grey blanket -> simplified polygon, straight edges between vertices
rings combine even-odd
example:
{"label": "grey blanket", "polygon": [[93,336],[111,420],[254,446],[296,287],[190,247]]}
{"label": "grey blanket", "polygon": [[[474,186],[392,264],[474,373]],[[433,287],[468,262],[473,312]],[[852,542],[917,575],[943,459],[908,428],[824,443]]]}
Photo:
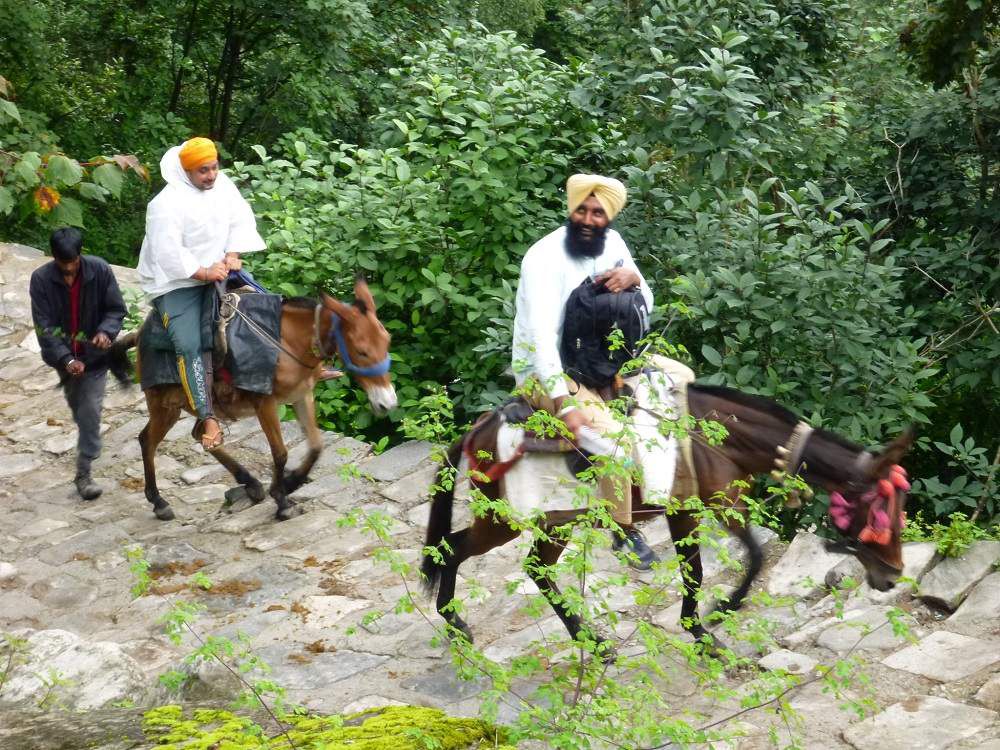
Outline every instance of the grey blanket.
{"label": "grey blanket", "polygon": [[[274,377],[279,351],[263,340],[240,315],[235,315],[227,326],[228,351],[222,366],[230,373],[232,387],[256,393],[268,394],[272,392]],[[139,349],[141,387],[145,390],[153,386],[180,384],[175,352],[162,322],[154,310],[148,315],[140,336]],[[281,295],[249,293],[240,295],[239,310],[273,338],[280,341]],[[202,312],[202,346],[207,350],[212,348],[216,311],[213,296],[213,304],[204,306]],[[224,375],[216,371],[215,381],[223,380]]]}

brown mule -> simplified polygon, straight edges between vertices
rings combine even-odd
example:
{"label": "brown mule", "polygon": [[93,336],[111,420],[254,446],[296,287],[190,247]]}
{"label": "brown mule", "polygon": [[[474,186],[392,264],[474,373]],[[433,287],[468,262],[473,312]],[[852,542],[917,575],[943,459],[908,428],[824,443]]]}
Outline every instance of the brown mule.
{"label": "brown mule", "polygon": [[[215,411],[222,419],[233,420],[255,415],[271,448],[273,471],[269,493],[277,503],[277,519],[286,520],[300,512],[288,496],[308,480],[308,475],[324,447],[316,422],[313,390],[323,370],[323,361],[338,354],[346,369],[352,372],[366,392],[373,411],[380,416],[396,406],[396,395],[388,373],[390,335],[376,316],[376,306],[366,282],[359,277],[354,290],[356,299],[353,304],[343,303],[323,294],[320,301],[300,299],[285,300],[281,313],[281,345],[271,395],[246,392],[217,383],[213,391]],[[157,490],[154,458],[157,447],[183,411],[192,412],[180,385],[160,385],[145,390],[149,419],[139,436],[144,468],[146,498],[152,505],[157,519],[168,520],[174,518],[173,510]],[[281,432],[278,406],[292,404],[298,421],[306,435],[309,451],[300,466],[286,474],[285,469],[288,453]],[[262,484],[220,446],[210,452],[244,488],[254,504],[264,499]],[[113,356],[120,361],[126,350],[137,343],[138,330],[119,339],[114,346]]]}
{"label": "brown mule", "polygon": [[[799,417],[772,401],[727,388],[691,384],[687,392],[689,412],[697,419],[721,422],[729,432],[725,442],[715,447],[695,438],[692,448],[697,494],[706,505],[734,510],[743,523],[731,513],[725,514],[727,529],[745,545],[750,559],[743,581],[719,609],[732,610],[740,607],[762,565],[763,556],[747,525],[748,510],[735,483],[792,462],[788,472],[799,474],[806,482],[838,496],[850,508],[841,549],[855,555],[865,567],[869,584],[880,591],[890,589],[902,573],[900,532],[903,524],[907,485],[897,464],[908,449],[912,438],[907,432],[878,453],[873,454],[822,428],[803,433]],[[521,532],[489,516],[475,518],[471,526],[454,532],[451,528],[454,485],[444,481],[433,497],[426,538],[427,547],[421,568],[429,593],[437,589],[436,607],[449,626],[471,639],[470,629],[450,604],[454,598],[458,568],[465,559],[483,554],[518,537]],[[710,637],[698,617],[696,596],[703,576],[699,545],[683,543],[695,535],[700,522],[694,511],[681,508],[666,515],[675,546],[687,559],[680,623],[697,639]],[[580,615],[568,610],[557,587],[544,569],[556,563],[564,546],[551,538],[537,540],[529,553],[525,569],[575,639],[586,627]],[[496,437],[501,420],[495,412],[481,420],[473,430],[449,449],[448,466],[457,467],[463,454],[497,456]],[[579,511],[546,513],[543,525],[546,532],[572,521]],[[879,530],[877,539],[865,531],[871,518],[889,507],[888,526]],[[500,499],[500,482],[474,483],[490,499]],[[664,513],[663,507],[642,505],[635,512]],[[892,495],[891,504],[879,493],[884,489]]]}

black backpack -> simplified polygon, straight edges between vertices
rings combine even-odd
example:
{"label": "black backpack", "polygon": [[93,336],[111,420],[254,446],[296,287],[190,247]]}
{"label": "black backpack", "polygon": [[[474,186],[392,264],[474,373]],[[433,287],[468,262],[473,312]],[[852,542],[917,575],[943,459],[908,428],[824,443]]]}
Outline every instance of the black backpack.
{"label": "black backpack", "polygon": [[[560,350],[560,355],[564,371],[572,379],[590,388],[599,388],[609,385],[624,364],[638,354],[638,343],[649,331],[649,310],[639,287],[633,287],[618,293],[612,293],[602,284],[594,284],[589,276],[572,292],[566,303]],[[608,338],[614,328],[621,329],[625,346],[610,351]]]}

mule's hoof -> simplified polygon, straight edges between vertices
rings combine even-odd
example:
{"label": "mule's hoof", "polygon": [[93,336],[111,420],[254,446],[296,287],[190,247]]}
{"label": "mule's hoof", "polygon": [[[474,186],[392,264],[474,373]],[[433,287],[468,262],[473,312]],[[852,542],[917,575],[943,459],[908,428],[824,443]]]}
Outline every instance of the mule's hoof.
{"label": "mule's hoof", "polygon": [[154,514],[156,518],[162,521],[175,520],[175,515],[171,507],[167,504],[160,506],[154,506]]}
{"label": "mule's hoof", "polygon": [[300,515],[304,512],[300,506],[292,504],[287,506],[278,508],[276,515],[276,519],[280,521],[289,520]]}

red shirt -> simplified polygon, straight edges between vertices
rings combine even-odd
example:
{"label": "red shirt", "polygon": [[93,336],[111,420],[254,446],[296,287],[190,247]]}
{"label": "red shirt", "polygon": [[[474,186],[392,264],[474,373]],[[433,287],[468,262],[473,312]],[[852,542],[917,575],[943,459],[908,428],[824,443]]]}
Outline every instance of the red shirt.
{"label": "red shirt", "polygon": [[83,352],[83,342],[78,340],[79,316],[82,281],[81,282],[82,272],[78,272],[73,283],[69,288],[70,304],[70,347],[74,356],[81,356]]}

